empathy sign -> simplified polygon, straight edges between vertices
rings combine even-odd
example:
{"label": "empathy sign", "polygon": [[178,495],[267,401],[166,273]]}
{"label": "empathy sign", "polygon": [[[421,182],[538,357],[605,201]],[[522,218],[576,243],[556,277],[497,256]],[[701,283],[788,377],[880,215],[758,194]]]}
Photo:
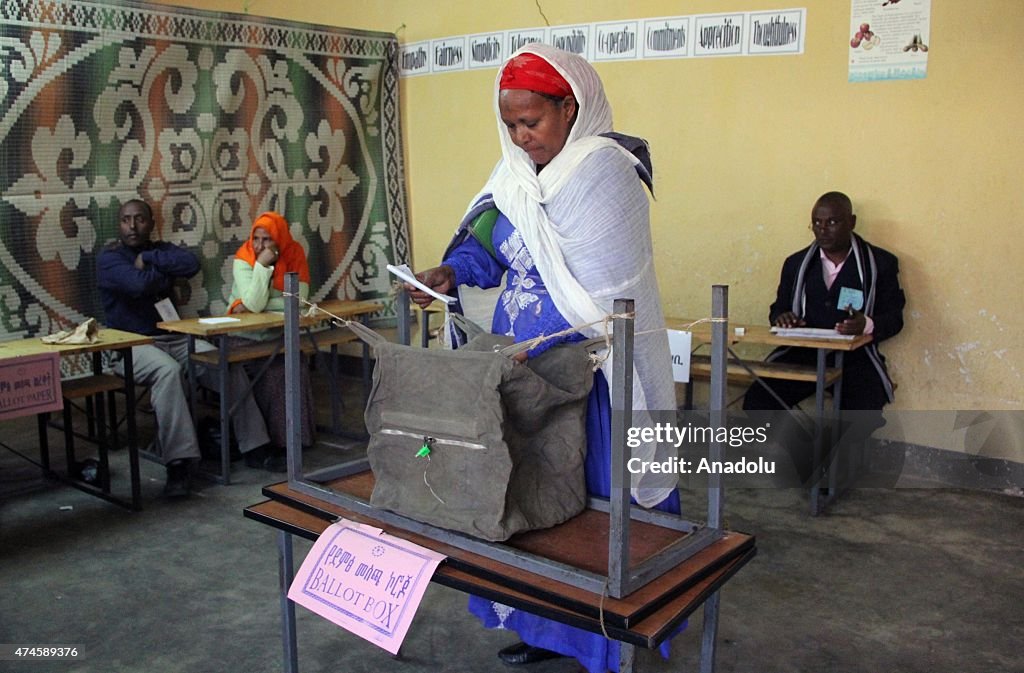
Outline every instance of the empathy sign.
{"label": "empathy sign", "polygon": [[382,532],[374,527],[341,520],[326,529],[311,549],[289,589],[288,598],[353,633],[383,648],[394,655],[398,652],[434,571],[444,556]]}

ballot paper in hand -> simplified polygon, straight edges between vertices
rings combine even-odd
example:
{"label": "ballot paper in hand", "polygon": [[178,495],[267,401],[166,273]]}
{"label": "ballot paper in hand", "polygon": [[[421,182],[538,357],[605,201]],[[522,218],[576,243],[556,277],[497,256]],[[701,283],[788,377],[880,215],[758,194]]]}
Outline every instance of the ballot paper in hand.
{"label": "ballot paper in hand", "polygon": [[456,301],[454,297],[443,295],[428,287],[415,278],[415,276],[411,269],[405,264],[398,266],[388,264],[387,269],[399,278],[425,292],[436,299],[446,304],[450,304]]}

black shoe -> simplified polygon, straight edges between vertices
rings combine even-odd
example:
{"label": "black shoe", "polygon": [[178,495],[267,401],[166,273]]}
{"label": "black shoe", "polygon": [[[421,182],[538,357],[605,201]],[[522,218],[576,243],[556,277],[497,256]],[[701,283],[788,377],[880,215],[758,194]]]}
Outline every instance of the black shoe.
{"label": "black shoe", "polygon": [[[197,437],[201,454],[203,459],[220,462],[221,456],[221,437],[220,424],[218,419],[208,416],[201,419],[197,427]],[[229,437],[230,461],[234,462],[241,459],[242,455],[239,451],[237,442],[232,431]]]}
{"label": "black shoe", "polygon": [[164,497],[171,499],[177,499],[189,496],[191,491],[188,460],[176,460],[166,465],[167,477],[163,492]]}
{"label": "black shoe", "polygon": [[528,645],[524,642],[520,642],[503,649],[498,652],[498,656],[501,661],[507,665],[515,666],[528,664],[565,656],[556,652]]}
{"label": "black shoe", "polygon": [[261,446],[243,454],[245,464],[250,467],[276,473],[282,473],[287,471],[287,464],[284,450],[279,448],[266,446]]}

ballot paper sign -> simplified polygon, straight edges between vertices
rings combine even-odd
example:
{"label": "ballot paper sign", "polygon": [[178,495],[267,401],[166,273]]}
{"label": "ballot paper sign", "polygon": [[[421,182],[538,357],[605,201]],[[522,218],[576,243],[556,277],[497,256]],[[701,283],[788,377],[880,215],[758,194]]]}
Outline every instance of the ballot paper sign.
{"label": "ballot paper sign", "polygon": [[289,589],[288,598],[330,621],[394,654],[398,652],[436,567],[445,556],[387,534],[379,529],[342,519],[325,530],[312,547]]}
{"label": "ballot paper sign", "polygon": [[685,331],[674,330],[668,329],[668,334],[672,363],[673,375],[674,381],[684,383],[689,382],[690,372],[690,359],[692,335],[691,332]]}
{"label": "ballot paper sign", "polygon": [[388,264],[386,268],[393,274],[402,280],[425,292],[436,299],[446,304],[454,303],[456,299],[450,296],[441,294],[425,285],[415,278],[413,271],[405,264],[397,266]]}
{"label": "ballot paper sign", "polygon": [[63,409],[63,404],[58,353],[54,353],[17,357],[0,360],[0,421],[21,416],[57,411]]}

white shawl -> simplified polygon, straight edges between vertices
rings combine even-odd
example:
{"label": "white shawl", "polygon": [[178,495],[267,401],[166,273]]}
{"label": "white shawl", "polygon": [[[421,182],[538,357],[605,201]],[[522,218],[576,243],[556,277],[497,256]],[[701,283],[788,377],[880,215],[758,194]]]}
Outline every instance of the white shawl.
{"label": "white shawl", "polygon": [[[634,298],[637,317],[634,361],[633,426],[650,426],[653,422],[646,410],[674,410],[676,405],[668,344],[654,269],[647,196],[634,168],[637,159],[613,140],[597,136],[612,130],[612,114],[598,75],[587,60],[547,45],[531,44],[510,57],[529,51],[547,60],[569,82],[577,101],[578,115],[564,147],[539,174],[528,154],[513,144],[497,108],[501,67],[495,82],[494,106],[503,156],[483,190],[470,202],[471,209],[483,195],[491,194],[498,209],[506,215],[519,232],[556,307],[571,325],[580,325],[598,321],[612,312],[614,298]],[[668,496],[678,480],[675,475],[647,473],[632,475],[632,495],[643,507],[652,507]],[[666,447],[645,444],[632,450],[633,457],[646,461],[662,461],[670,457]],[[583,330],[588,337],[604,335],[600,326]],[[610,356],[604,367],[612,372]]]}

